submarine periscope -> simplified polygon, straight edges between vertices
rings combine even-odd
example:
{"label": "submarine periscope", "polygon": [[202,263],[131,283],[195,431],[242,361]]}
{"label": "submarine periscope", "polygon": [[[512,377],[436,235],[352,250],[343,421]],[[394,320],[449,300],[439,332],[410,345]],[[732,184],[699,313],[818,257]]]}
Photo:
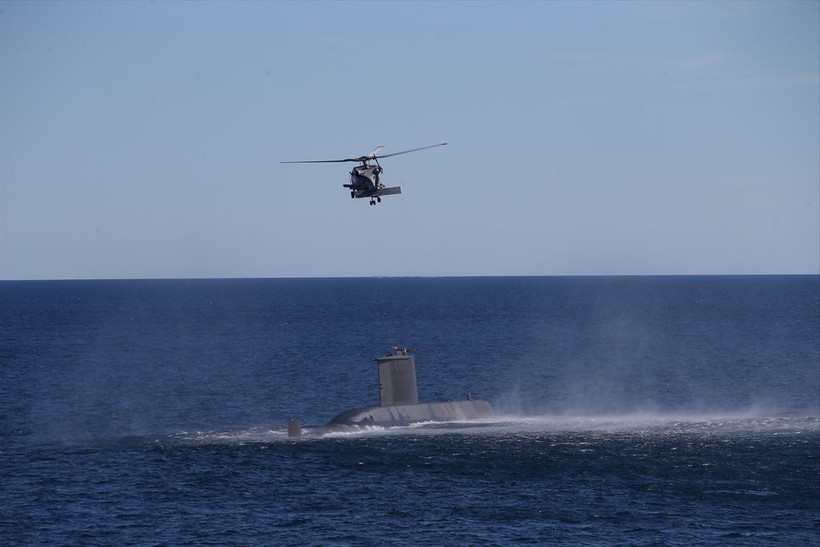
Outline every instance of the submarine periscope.
{"label": "submarine periscope", "polygon": [[[378,369],[380,404],[376,406],[349,409],[333,417],[326,426],[310,430],[310,433],[317,434],[361,428],[372,426],[389,427],[406,426],[414,423],[427,422],[443,422],[473,420],[494,416],[494,409],[489,402],[482,400],[474,400],[469,395],[467,400],[429,403],[419,403],[414,358],[407,350],[394,347],[393,352],[376,359]],[[296,420],[290,420],[287,428],[289,437],[301,437],[303,433],[300,423]]]}

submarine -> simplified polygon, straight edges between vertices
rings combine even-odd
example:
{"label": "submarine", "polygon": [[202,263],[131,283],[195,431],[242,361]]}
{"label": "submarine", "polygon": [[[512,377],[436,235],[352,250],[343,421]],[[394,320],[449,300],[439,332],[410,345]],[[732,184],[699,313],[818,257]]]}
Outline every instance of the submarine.
{"label": "submarine", "polygon": [[[324,427],[312,428],[309,433],[319,435],[331,432],[361,429],[372,426],[387,427],[407,426],[414,423],[427,422],[446,422],[481,419],[494,416],[494,409],[488,401],[474,399],[468,394],[467,400],[426,403],[419,403],[414,357],[407,350],[394,347],[393,352],[376,359],[379,381],[379,405],[350,409],[337,414]],[[288,421],[288,437],[299,437],[303,435],[300,423],[296,419]]]}

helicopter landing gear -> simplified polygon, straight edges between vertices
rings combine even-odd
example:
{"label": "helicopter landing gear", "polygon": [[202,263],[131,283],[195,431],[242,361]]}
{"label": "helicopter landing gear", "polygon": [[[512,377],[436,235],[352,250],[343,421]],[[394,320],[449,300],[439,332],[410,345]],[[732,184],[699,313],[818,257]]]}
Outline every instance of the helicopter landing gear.
{"label": "helicopter landing gear", "polygon": [[351,194],[351,199],[355,198],[355,191],[351,191],[350,196]]}
{"label": "helicopter landing gear", "polygon": [[378,197],[372,198],[371,197],[370,204],[372,206],[376,204],[381,202],[381,198],[377,196]]}

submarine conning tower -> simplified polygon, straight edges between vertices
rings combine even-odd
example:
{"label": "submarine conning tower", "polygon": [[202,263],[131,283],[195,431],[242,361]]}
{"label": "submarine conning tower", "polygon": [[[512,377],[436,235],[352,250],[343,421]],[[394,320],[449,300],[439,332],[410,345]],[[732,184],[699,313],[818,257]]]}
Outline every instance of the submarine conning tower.
{"label": "submarine conning tower", "polygon": [[378,368],[379,382],[380,406],[414,405],[419,403],[418,396],[414,357],[408,354],[406,348],[376,359]]}

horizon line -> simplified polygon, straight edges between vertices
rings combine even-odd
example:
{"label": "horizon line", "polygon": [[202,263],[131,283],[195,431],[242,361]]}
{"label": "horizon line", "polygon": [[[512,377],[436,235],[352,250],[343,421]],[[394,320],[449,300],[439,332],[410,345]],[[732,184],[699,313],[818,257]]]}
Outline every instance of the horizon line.
{"label": "horizon line", "polygon": [[663,277],[798,277],[820,276],[820,272],[808,273],[707,273],[685,274],[666,273],[660,274],[506,274],[484,275],[371,275],[367,276],[359,275],[327,276],[251,276],[197,277],[76,277],[56,278],[0,278],[0,283],[9,282],[115,281],[203,281],[234,280],[319,280],[342,279],[449,279],[506,278],[618,278]]}

